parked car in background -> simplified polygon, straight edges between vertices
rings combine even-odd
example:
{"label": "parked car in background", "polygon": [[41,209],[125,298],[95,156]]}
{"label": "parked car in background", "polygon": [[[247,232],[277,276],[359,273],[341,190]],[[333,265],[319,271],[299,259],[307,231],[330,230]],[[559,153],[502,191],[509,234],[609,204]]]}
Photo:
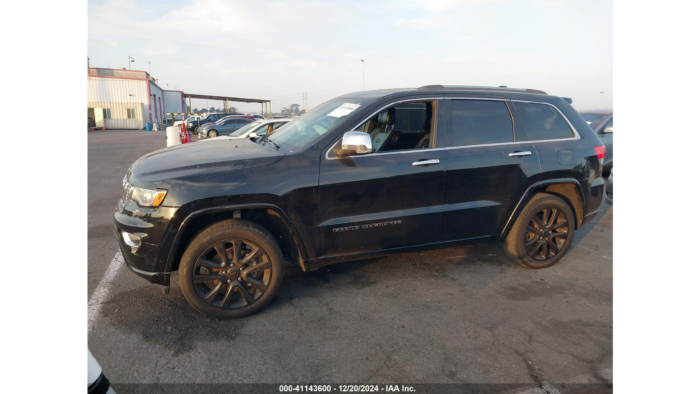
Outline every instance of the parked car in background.
{"label": "parked car in background", "polygon": [[115,394],[115,391],[111,388],[111,384],[102,371],[101,367],[88,349],[88,394]]}
{"label": "parked car in background", "polygon": [[180,120],[176,120],[173,124],[173,126],[178,126],[183,123],[193,122],[194,121],[202,119],[202,117],[198,115],[192,115],[187,118],[188,119]]}
{"label": "parked car in background", "polygon": [[261,136],[272,133],[282,126],[290,121],[292,119],[268,119],[270,120],[255,121],[250,123],[227,135],[221,135],[216,138],[203,139],[202,141],[214,141],[227,138],[229,139],[234,138],[247,138],[254,140]]}
{"label": "parked car in background", "polygon": [[579,111],[582,117],[595,132],[606,147],[606,156],[604,164],[604,175],[608,175],[612,169],[613,165],[613,109],[604,109],[602,110],[589,110]]}
{"label": "parked car in background", "polygon": [[217,137],[217,136],[229,134],[237,130],[246,125],[250,124],[253,120],[246,116],[231,116],[221,119],[214,123],[200,126],[198,129],[197,135],[199,139],[203,139]]}
{"label": "parked car in background", "polygon": [[613,169],[611,169],[608,177],[606,181],[606,188],[605,186],[606,192],[605,199],[606,203],[607,203],[612,206],[613,204]]}
{"label": "parked car in background", "polygon": [[261,120],[266,119],[262,116],[257,114],[251,114],[253,115],[249,115],[251,116],[256,120]]}
{"label": "parked car in background", "polygon": [[199,127],[208,123],[214,123],[223,118],[228,116],[237,115],[233,114],[215,113],[217,114],[211,114],[206,117],[202,119],[194,119],[192,120],[188,119],[186,125],[188,131],[192,131],[197,135]]}
{"label": "parked car in background", "polygon": [[123,182],[124,189],[114,212],[115,233],[128,269],[151,282],[169,287],[172,272],[178,271],[180,287],[190,306],[211,317],[225,319],[247,316],[260,310],[274,298],[283,281],[285,260],[296,264],[305,272],[343,261],[364,259],[392,253],[501,242],[509,258],[529,268],[546,268],[562,260],[573,242],[574,232],[595,218],[604,196],[604,180],[601,176],[606,147],[567,100],[538,90],[432,85],[426,87],[356,92],[331,99],[275,131],[256,139],[216,139],[207,143],[186,144],[149,153],[130,165]]}

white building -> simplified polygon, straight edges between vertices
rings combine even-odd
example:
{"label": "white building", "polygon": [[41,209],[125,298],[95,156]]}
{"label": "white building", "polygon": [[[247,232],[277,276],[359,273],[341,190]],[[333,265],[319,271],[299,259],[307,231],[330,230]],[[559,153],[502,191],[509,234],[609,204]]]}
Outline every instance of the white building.
{"label": "white building", "polygon": [[164,90],[159,87],[156,80],[150,76],[148,72],[131,70],[96,68],[90,68],[88,76],[88,123],[93,127],[104,127],[108,129],[144,129],[147,123],[158,123],[162,125],[167,113],[185,113],[185,100],[183,92],[177,91]]}

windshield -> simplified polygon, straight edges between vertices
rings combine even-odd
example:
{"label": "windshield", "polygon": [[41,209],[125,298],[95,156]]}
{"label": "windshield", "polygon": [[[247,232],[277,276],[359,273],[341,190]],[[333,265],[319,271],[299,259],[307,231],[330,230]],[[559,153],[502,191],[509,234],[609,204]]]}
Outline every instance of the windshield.
{"label": "windshield", "polygon": [[595,129],[600,123],[607,115],[608,114],[596,114],[588,113],[586,114],[581,114],[581,115],[585,121],[589,124],[591,128]]}
{"label": "windshield", "polygon": [[270,141],[286,150],[293,152],[302,149],[337,125],[341,123],[346,116],[373,101],[366,99],[340,98],[338,99],[333,99],[318,106],[300,117],[293,120],[277,129],[274,134],[266,139]]}
{"label": "windshield", "polygon": [[261,122],[255,122],[248,124],[235,131],[234,132],[229,134],[229,136],[234,137],[239,137],[245,134],[255,128],[261,124]]}

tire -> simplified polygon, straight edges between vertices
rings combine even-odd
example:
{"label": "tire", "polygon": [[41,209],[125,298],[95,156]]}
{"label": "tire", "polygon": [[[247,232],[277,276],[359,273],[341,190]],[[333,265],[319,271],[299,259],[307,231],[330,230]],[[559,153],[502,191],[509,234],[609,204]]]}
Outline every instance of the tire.
{"label": "tire", "polygon": [[193,131],[194,134],[198,134],[199,126],[195,126],[192,131]]}
{"label": "tire", "polygon": [[210,138],[214,138],[218,136],[219,135],[217,131],[215,130],[210,130],[207,135],[209,139]]}
{"label": "tire", "polygon": [[[262,226],[246,220],[232,219],[215,223],[199,233],[191,242],[184,253],[178,270],[180,283],[184,296],[193,308],[208,316],[219,319],[230,319],[243,317],[256,313],[267,305],[279,291],[284,273],[284,261],[280,248],[272,235]],[[221,251],[225,254],[226,264],[222,265]],[[239,251],[238,257],[234,254],[235,250]]]}
{"label": "tire", "polygon": [[[536,269],[548,267],[558,262],[566,254],[573,240],[575,228],[575,217],[569,205],[559,197],[543,193],[539,193],[533,197],[520,214],[514,224],[503,245],[505,251],[508,256],[525,267]],[[547,222],[544,221],[546,212],[550,212],[546,216]]]}

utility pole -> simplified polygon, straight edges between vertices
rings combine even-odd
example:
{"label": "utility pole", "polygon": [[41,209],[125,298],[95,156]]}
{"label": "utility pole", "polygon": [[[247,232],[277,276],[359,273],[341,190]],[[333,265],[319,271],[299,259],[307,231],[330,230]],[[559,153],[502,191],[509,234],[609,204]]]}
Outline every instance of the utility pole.
{"label": "utility pole", "polygon": [[364,92],[365,88],[365,62],[362,58],[361,60],[363,69],[363,78],[362,89]]}
{"label": "utility pole", "polygon": [[600,107],[602,110],[603,98],[604,91],[601,91],[600,94]]}
{"label": "utility pole", "polygon": [[129,58],[128,62],[129,70],[131,70],[131,63],[135,61],[134,60],[131,56],[128,56],[128,60]]}

